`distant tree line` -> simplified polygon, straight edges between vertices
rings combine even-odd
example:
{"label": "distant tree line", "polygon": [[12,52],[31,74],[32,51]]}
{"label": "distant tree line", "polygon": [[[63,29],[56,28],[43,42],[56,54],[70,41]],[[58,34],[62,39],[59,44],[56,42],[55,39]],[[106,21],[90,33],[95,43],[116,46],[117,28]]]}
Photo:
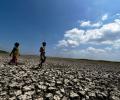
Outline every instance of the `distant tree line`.
{"label": "distant tree line", "polygon": [[2,50],[0,50],[0,53],[6,54],[10,53],[9,52]]}

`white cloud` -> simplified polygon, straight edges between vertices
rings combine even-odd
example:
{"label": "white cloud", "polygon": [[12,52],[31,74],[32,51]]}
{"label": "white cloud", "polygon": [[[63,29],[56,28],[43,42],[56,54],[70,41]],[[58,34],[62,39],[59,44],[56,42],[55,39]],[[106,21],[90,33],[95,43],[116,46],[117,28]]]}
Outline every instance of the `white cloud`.
{"label": "white cloud", "polygon": [[[80,21],[80,25],[81,27],[100,27],[102,25],[102,21],[104,21],[108,19],[108,14],[105,14],[102,16],[101,20],[95,23],[92,23],[91,21]],[[101,20],[103,20],[101,21]],[[117,14],[118,15],[118,14]]]}
{"label": "white cloud", "polygon": [[104,33],[107,32],[113,32],[110,34],[120,32],[120,24],[118,22],[114,22],[112,23],[111,23],[103,25],[103,27],[99,30],[102,30],[100,31]]}
{"label": "white cloud", "polygon": [[92,27],[99,27],[103,24],[100,22],[96,22],[98,23],[94,23],[93,22]]}
{"label": "white cloud", "polygon": [[119,38],[120,38],[120,26],[118,18],[117,20],[114,21],[114,22],[106,24],[105,23],[102,27],[94,29],[83,30],[83,29],[74,28],[65,32],[64,37],[65,38],[61,41],[59,41],[61,47],[61,44],[65,46],[78,46],[82,43],[94,43],[92,44],[99,42],[101,44],[112,44],[113,41]]}
{"label": "white cloud", "polygon": [[120,16],[119,12],[118,14],[117,12],[116,16]]}
{"label": "white cloud", "polygon": [[120,19],[115,19],[115,22],[119,24],[120,24]]}
{"label": "white cloud", "polygon": [[64,35],[65,38],[76,39],[76,40],[78,39],[80,38],[78,37],[83,35],[85,31],[83,30],[81,30],[77,28],[73,28],[73,29],[66,31]]}
{"label": "white cloud", "polygon": [[[65,53],[72,56],[73,57],[78,57],[79,59],[80,55],[82,57],[93,57],[93,55],[97,55],[93,58],[104,59],[120,59],[120,57],[118,57],[118,55],[120,56],[120,52],[119,54],[120,48],[120,18],[114,18],[114,19],[109,21],[109,23],[102,24],[99,26],[101,24],[94,23],[93,23],[90,21],[82,21],[81,24],[82,27],[89,26],[85,30],[80,28],[74,28],[70,30],[67,30],[64,35],[63,39],[60,40],[57,45],[58,47],[62,47],[64,48],[66,52]],[[106,14],[102,16],[102,19],[103,21],[108,19],[108,15]],[[83,46],[82,45],[86,47],[86,48],[83,49],[79,48]],[[69,50],[66,49],[69,48],[73,48]],[[93,46],[98,46],[97,48]],[[80,49],[78,49],[74,48],[76,47]],[[93,27],[94,25],[94,28],[89,28],[92,27]],[[98,21],[99,23],[101,22],[99,21]],[[101,23],[103,23],[102,21]]]}
{"label": "white cloud", "polygon": [[67,42],[70,46],[71,44],[71,47],[75,47],[80,45],[79,44],[77,41],[73,40],[67,40]]}
{"label": "white cloud", "polygon": [[113,41],[109,40],[104,40],[106,41],[102,41],[101,44],[105,45],[109,45],[113,44]]}
{"label": "white cloud", "polygon": [[67,47],[68,45],[67,41],[65,40],[60,40],[58,44],[57,43],[57,47]]}
{"label": "white cloud", "polygon": [[91,26],[91,22],[89,21],[82,21],[80,25],[80,26],[84,27],[87,26]]}
{"label": "white cloud", "polygon": [[79,46],[80,39],[83,34],[84,34],[84,30],[79,30],[78,28],[74,28],[74,29],[69,30],[65,32],[64,37],[64,39],[59,41],[60,42],[56,45],[59,47],[64,47],[62,46],[66,47],[70,46],[73,47]]}
{"label": "white cloud", "polygon": [[120,39],[115,40],[111,41],[109,40],[103,41],[102,44],[109,45],[111,45],[111,49],[120,49]]}
{"label": "white cloud", "polygon": [[[102,48],[87,47],[89,48],[81,49],[67,49],[64,51],[63,49],[60,53],[61,55],[59,56],[65,57],[80,58],[84,59],[82,58],[92,59],[96,59],[94,60],[99,59],[104,59],[104,60],[109,58],[107,58],[110,52],[112,56],[113,55],[115,54],[111,52],[110,49],[111,48],[106,48],[100,49]],[[111,60],[110,58],[109,60]]]}
{"label": "white cloud", "polygon": [[99,27],[103,24],[100,22],[93,23],[90,21],[81,21],[80,24],[81,27]]}
{"label": "white cloud", "polygon": [[106,15],[103,15],[101,19],[103,20],[101,21],[104,21],[108,19],[108,14],[104,14]]}
{"label": "white cloud", "polygon": [[86,50],[92,53],[97,53],[97,54],[101,53],[105,53],[107,52],[103,49],[97,49],[93,47],[88,47]]}
{"label": "white cloud", "polygon": [[105,50],[108,52],[112,51],[112,48],[110,47],[105,47]]}
{"label": "white cloud", "polygon": [[120,39],[117,40],[113,42],[113,47],[116,49],[120,49]]}

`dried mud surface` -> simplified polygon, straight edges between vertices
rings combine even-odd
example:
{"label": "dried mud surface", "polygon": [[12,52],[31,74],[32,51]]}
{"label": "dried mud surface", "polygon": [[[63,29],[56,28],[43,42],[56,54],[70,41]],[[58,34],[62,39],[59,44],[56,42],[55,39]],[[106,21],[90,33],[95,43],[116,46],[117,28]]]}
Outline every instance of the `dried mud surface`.
{"label": "dried mud surface", "polygon": [[66,59],[54,58],[49,58],[43,66],[42,68],[38,68],[39,59],[36,57],[31,56],[27,57],[21,57],[19,60],[20,64],[18,66],[12,65],[8,65],[7,62],[11,59],[7,56],[0,56],[0,100],[120,100],[120,63],[104,62],[97,61],[79,60]]}

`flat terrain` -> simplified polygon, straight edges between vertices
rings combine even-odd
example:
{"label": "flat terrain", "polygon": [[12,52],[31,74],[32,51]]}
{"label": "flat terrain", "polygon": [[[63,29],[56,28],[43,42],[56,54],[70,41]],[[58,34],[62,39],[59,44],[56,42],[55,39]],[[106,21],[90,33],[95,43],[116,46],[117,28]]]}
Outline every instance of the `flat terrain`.
{"label": "flat terrain", "polygon": [[0,100],[120,100],[120,64],[119,62],[115,62],[97,61],[69,59],[61,58],[48,58],[46,62],[43,66],[42,68],[38,68],[39,58],[34,56],[23,56],[19,58],[19,64],[18,66],[12,65],[8,65],[7,63],[10,59],[10,57],[6,55],[0,55]]}

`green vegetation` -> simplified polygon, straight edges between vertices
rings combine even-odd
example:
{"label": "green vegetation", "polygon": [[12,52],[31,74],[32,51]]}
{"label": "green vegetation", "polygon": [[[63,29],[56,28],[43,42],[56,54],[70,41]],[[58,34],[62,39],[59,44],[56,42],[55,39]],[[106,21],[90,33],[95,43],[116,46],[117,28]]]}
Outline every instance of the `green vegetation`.
{"label": "green vegetation", "polygon": [[8,52],[3,50],[0,50],[0,54],[8,54]]}

